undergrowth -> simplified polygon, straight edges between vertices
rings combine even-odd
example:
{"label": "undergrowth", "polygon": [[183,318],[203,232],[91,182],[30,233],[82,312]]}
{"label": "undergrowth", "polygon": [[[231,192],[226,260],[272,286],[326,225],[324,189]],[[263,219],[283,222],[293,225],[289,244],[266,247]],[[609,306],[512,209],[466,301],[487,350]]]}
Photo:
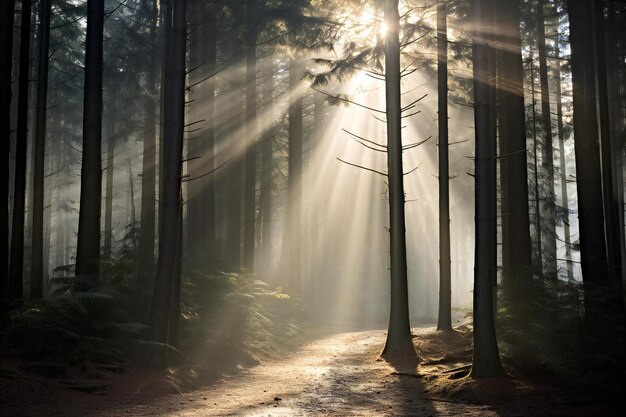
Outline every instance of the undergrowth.
{"label": "undergrowth", "polygon": [[288,346],[299,333],[302,316],[299,300],[283,292],[281,288],[273,288],[253,275],[233,273],[211,273],[194,270],[188,272],[183,282],[182,330],[183,350],[190,352],[199,360],[209,362],[213,360],[249,364],[257,363],[260,359],[274,356],[279,353],[281,347]]}
{"label": "undergrowth", "polygon": [[[626,374],[626,330],[623,315],[604,312],[593,317],[585,314],[584,291],[582,282],[555,280],[541,282],[535,280],[525,285],[519,284],[501,289],[497,323],[500,352],[505,363],[513,374],[520,374],[543,379],[552,379],[576,388],[583,392],[599,394],[625,393],[623,379]],[[600,305],[607,302],[607,295],[595,294]]]}
{"label": "undergrowth", "polygon": [[[147,327],[154,275],[151,267],[138,271],[135,232],[130,228],[117,259],[102,261],[100,284],[97,288],[92,288],[79,278],[73,276],[71,265],[59,268],[60,273],[49,281],[50,295],[42,300],[17,300],[3,317],[0,329],[2,341],[0,355],[34,361],[58,362],[82,366],[90,363],[103,364],[118,364],[129,360],[149,365],[156,364],[155,358],[163,352],[164,345],[148,341]],[[187,268],[183,271],[182,282],[180,330],[180,347],[164,346],[168,350],[175,352],[179,359],[203,363],[210,366],[231,366],[257,363],[261,358],[274,356],[299,333],[302,314],[297,299],[249,274],[196,270]]]}

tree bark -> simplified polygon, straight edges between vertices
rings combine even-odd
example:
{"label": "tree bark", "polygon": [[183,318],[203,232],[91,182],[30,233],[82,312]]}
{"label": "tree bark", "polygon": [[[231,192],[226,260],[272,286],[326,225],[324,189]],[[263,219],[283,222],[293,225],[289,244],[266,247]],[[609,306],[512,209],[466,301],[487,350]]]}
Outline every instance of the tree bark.
{"label": "tree bark", "polygon": [[438,330],[452,330],[451,309],[451,266],[450,243],[449,171],[448,142],[448,88],[447,29],[447,4],[445,0],[440,0],[437,6],[437,36],[438,58],[438,124],[439,140],[438,144],[439,156],[439,244],[440,272]]}
{"label": "tree bark", "polygon": [[243,257],[243,267],[250,272],[254,271],[256,192],[256,142],[257,136],[256,103],[257,94],[256,79],[256,43],[257,39],[256,12],[255,0],[247,0],[246,7],[246,27],[247,31],[246,38],[246,137],[245,166],[244,232]]}
{"label": "tree bark", "polygon": [[161,206],[162,211],[159,217],[160,228],[159,237],[159,253],[151,316],[151,336],[154,341],[165,343],[178,339],[176,335],[169,332],[170,314],[180,300],[172,296],[180,291],[175,286],[176,277],[178,277],[180,264],[177,259],[180,244],[181,180],[181,174],[185,111],[185,67],[186,45],[186,0],[170,0],[167,7],[173,9],[173,20],[172,27],[166,27],[165,53],[163,125],[163,168]]}
{"label": "tree bark", "polygon": [[22,298],[23,294],[24,235],[26,182],[28,135],[28,109],[30,65],[30,49],[32,0],[22,0],[20,37],[18,103],[17,130],[15,157],[15,180],[13,204],[13,210],[11,244],[9,279],[9,299]]}
{"label": "tree bark", "polygon": [[412,361],[416,359],[416,355],[410,330],[408,298],[406,240],[404,178],[402,162],[402,143],[400,67],[400,50],[399,33],[400,19],[398,7],[398,0],[386,0],[384,4],[384,19],[387,29],[384,43],[385,65],[385,85],[387,128],[387,156],[388,172],[387,176],[389,189],[390,243],[391,291],[389,324],[385,346],[382,353],[383,357],[390,360],[407,360]]}
{"label": "tree bark", "polygon": [[40,4],[39,17],[40,24],[39,31],[39,59],[37,89],[36,117],[33,170],[33,215],[32,238],[31,271],[31,280],[30,297],[34,299],[43,297],[44,253],[44,197],[45,175],[44,171],[45,157],[47,110],[48,78],[48,60],[51,8],[50,0],[42,0]]}
{"label": "tree bark", "polygon": [[104,0],[87,0],[87,19],[83,127],[83,140],[79,218],[76,263],[76,275],[85,277],[90,285],[97,286],[99,282],[101,197],[102,177],[101,145],[102,133],[102,90],[103,68],[103,42]]}
{"label": "tree bark", "polygon": [[490,84],[496,81],[490,78],[494,64],[490,45],[490,36],[493,23],[493,16],[490,11],[493,5],[482,0],[471,0],[470,11],[473,42],[473,59],[475,138],[475,240],[474,299],[473,305],[474,339],[474,349],[471,376],[475,378],[497,376],[503,373],[500,361],[495,332],[493,300],[496,264],[494,247],[497,243],[492,232],[496,216],[491,198],[495,191],[496,183],[495,156],[493,144],[496,140],[492,114],[493,100]]}
{"label": "tree bark", "polygon": [[[263,265],[263,269],[267,270],[271,269],[272,242],[272,170],[274,129],[272,125],[265,133],[261,140],[261,179],[260,204],[262,228],[261,233],[261,258]],[[273,99],[274,79],[273,74],[274,68],[272,64],[267,65],[269,77],[264,83],[262,93],[266,113],[273,115]]]}
{"label": "tree bark", "polygon": [[3,0],[0,5],[0,56],[4,60],[0,68],[0,120],[1,160],[0,165],[4,167],[0,175],[0,272],[2,276],[0,284],[0,299],[8,298],[9,283],[8,279],[9,261],[9,204],[10,152],[11,119],[12,85],[12,60],[15,0]]}
{"label": "tree bark", "polygon": [[591,22],[592,4],[586,0],[568,0],[568,9],[570,28],[571,60],[572,71],[575,151],[581,255],[581,264],[585,294],[585,314],[587,318],[593,317],[604,308],[601,303],[594,295],[598,289],[606,288],[610,283],[604,224],[601,168],[596,101],[595,71],[594,60],[593,30]]}
{"label": "tree bark", "polygon": [[[105,203],[104,236],[103,258],[106,260],[110,260],[112,256],[112,217],[113,195],[114,161],[116,141],[115,122],[115,105],[113,102],[109,116],[108,134],[107,155],[106,182]],[[112,101],[116,101],[114,97]]]}
{"label": "tree bark", "polygon": [[135,203],[134,182],[134,178],[132,168],[131,160],[130,158],[126,160],[128,165],[129,185],[130,212],[129,221],[131,226],[133,229],[136,225],[136,210]]}
{"label": "tree bark", "polygon": [[610,117],[607,63],[604,17],[604,2],[600,0],[593,0],[593,12],[596,56],[597,64],[596,68],[597,72],[600,134],[601,169],[602,175],[602,188],[607,248],[607,258],[610,278],[615,284],[617,289],[622,293],[622,269],[621,244],[624,230],[620,228],[620,217],[619,212],[624,209],[618,206],[618,193],[614,183],[615,179],[613,150],[612,141],[613,141],[611,127],[614,122]]}
{"label": "tree bark", "polygon": [[143,264],[141,271],[148,269],[154,261],[155,243],[156,239],[155,232],[156,210],[155,212],[156,196],[156,133],[157,114],[156,67],[158,60],[157,56],[159,49],[157,45],[157,23],[158,17],[157,0],[153,0],[149,6],[150,22],[148,39],[150,43],[150,49],[148,53],[148,61],[146,79],[145,113],[144,117],[141,198],[141,223],[139,247],[140,260]]}
{"label": "tree bark", "polygon": [[293,93],[290,99],[288,136],[289,134],[288,149],[289,156],[288,165],[288,193],[287,197],[286,240],[283,244],[283,253],[287,253],[288,259],[289,289],[298,295],[301,290],[301,267],[302,255],[301,251],[302,223],[302,132],[303,109],[302,96],[296,92],[301,80],[301,67],[296,60],[292,60],[289,65],[289,77],[290,89]]}
{"label": "tree bark", "polygon": [[514,284],[525,281],[529,278],[532,265],[532,256],[528,196],[528,175],[524,96],[523,83],[524,74],[521,47],[520,18],[520,0],[507,0],[498,4],[498,20],[500,24],[500,34],[502,43],[498,75],[499,89],[499,97],[498,116],[500,139],[501,207],[503,274],[503,285]]}

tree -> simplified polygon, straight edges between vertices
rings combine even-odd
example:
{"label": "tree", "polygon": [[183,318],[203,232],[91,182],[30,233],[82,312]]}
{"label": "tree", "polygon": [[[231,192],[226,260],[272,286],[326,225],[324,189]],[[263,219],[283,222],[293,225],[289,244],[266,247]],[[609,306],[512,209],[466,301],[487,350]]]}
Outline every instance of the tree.
{"label": "tree", "polygon": [[[0,122],[1,160],[0,165],[4,166],[0,182],[0,273],[8,278],[9,244],[9,168],[11,127],[12,71],[12,59],[15,0],[4,0],[0,6],[0,55],[4,63],[0,67]],[[0,286],[0,298],[7,298],[8,282],[6,278],[2,278]]]}
{"label": "tree", "polygon": [[44,214],[45,152],[47,120],[48,72],[50,32],[51,4],[50,0],[44,0],[40,2],[39,19],[40,23],[39,34],[39,56],[35,131],[33,179],[33,215],[31,269],[31,285],[30,294],[31,298],[41,298],[43,294],[44,264]]}
{"label": "tree", "polygon": [[[274,129],[272,125],[265,133],[260,140],[261,154],[261,174],[260,207],[262,228],[261,233],[261,251],[262,267],[268,270],[271,265],[272,225],[272,169]],[[264,105],[269,109],[270,115],[273,109],[273,101],[274,79],[273,73],[274,67],[272,62],[266,65],[269,74],[263,84],[262,95]]]}
{"label": "tree", "polygon": [[113,197],[113,191],[115,152],[116,142],[115,97],[112,97],[111,109],[109,113],[108,129],[107,154],[106,179],[105,204],[104,227],[104,239],[103,256],[105,260],[110,260],[112,255],[112,242],[113,238],[112,227]]}
{"label": "tree", "polygon": [[17,134],[15,156],[15,178],[11,243],[9,278],[9,298],[22,298],[23,292],[24,228],[25,216],[26,174],[28,136],[28,110],[30,63],[30,51],[32,0],[22,0],[20,39],[19,66],[18,107]]}
{"label": "tree", "polygon": [[[289,156],[288,165],[288,181],[286,229],[284,245],[288,246],[288,252],[283,247],[283,252],[288,254],[289,290],[299,294],[301,290],[301,236],[302,230],[301,226],[302,218],[302,142],[303,130],[302,126],[303,108],[302,98],[298,93],[291,98],[289,106],[288,151]],[[289,64],[289,89],[295,92],[301,80],[300,64],[293,58]]]}
{"label": "tree", "polygon": [[401,88],[400,47],[399,34],[400,19],[398,7],[399,0],[385,0],[384,5],[384,19],[387,30],[384,37],[386,114],[387,120],[387,153],[389,197],[391,276],[391,299],[389,323],[386,342],[382,353],[383,357],[391,360],[402,359],[414,360],[416,356],[410,330],[408,302],[407,267],[406,244],[404,176],[402,164],[402,123]]}
{"label": "tree", "polygon": [[182,243],[180,238],[181,216],[181,176],[185,110],[186,4],[186,0],[168,0],[165,12],[171,16],[166,21],[172,21],[171,26],[166,24],[163,95],[163,168],[161,204],[161,211],[159,217],[159,251],[154,292],[151,311],[151,333],[153,340],[164,343],[177,339],[177,335],[169,332],[170,323],[172,312],[179,311],[180,295],[180,283],[176,278],[180,276],[179,249]]}
{"label": "tree", "polygon": [[149,48],[148,61],[146,69],[146,87],[143,138],[143,154],[142,167],[141,202],[139,247],[140,259],[148,265],[154,261],[155,243],[155,227],[156,217],[155,213],[156,191],[156,152],[157,94],[156,90],[157,82],[157,71],[156,67],[158,62],[157,31],[158,11],[157,0],[150,2],[142,2],[148,15],[148,36]]}
{"label": "tree", "polygon": [[597,295],[598,290],[612,292],[607,255],[607,247],[602,189],[602,177],[596,101],[596,67],[593,59],[594,53],[594,32],[592,26],[593,4],[585,0],[568,0],[568,9],[570,28],[571,61],[572,71],[575,151],[581,255],[581,264],[585,294],[585,314],[587,318],[597,317],[599,312],[618,308],[616,303],[606,304]]}
{"label": "tree", "polygon": [[449,174],[448,145],[448,107],[447,40],[447,0],[440,0],[437,6],[437,36],[438,58],[438,118],[439,140],[438,144],[439,156],[439,234],[440,256],[440,276],[438,330],[452,330],[451,311],[451,272],[450,239]]}
{"label": "tree", "polygon": [[493,232],[496,215],[492,202],[492,197],[495,192],[496,180],[494,143],[496,139],[493,118],[493,94],[490,85],[493,81],[490,75],[495,65],[490,44],[490,37],[493,24],[492,3],[484,0],[472,0],[470,6],[473,47],[474,110],[475,130],[475,262],[474,267],[473,328],[474,348],[471,376],[475,378],[497,376],[503,373],[499,356],[495,333],[493,301],[493,288],[495,280],[496,262],[495,255],[496,237]]}
{"label": "tree", "polygon": [[256,193],[256,140],[257,133],[256,122],[257,78],[256,69],[256,54],[258,30],[257,24],[258,16],[256,4],[256,0],[247,0],[246,5],[246,81],[246,120],[245,124],[246,130],[245,172],[244,229],[243,256],[243,267],[252,273],[254,268]]}
{"label": "tree", "polygon": [[620,212],[624,209],[618,205],[618,192],[615,185],[614,159],[613,154],[614,149],[612,143],[612,124],[609,99],[607,61],[604,18],[604,1],[594,0],[592,14],[594,21],[596,58],[597,62],[596,67],[597,76],[600,135],[600,150],[602,177],[602,189],[607,249],[607,257],[610,279],[621,292],[622,268],[621,248],[624,231],[620,227]]}
{"label": "tree", "polygon": [[528,185],[524,96],[523,85],[523,69],[520,26],[520,0],[497,1],[498,20],[500,23],[498,33],[503,46],[499,49],[498,76],[498,93],[499,97],[498,118],[500,146],[501,202],[503,285],[517,285],[531,278],[532,259],[528,197]]}
{"label": "tree", "polygon": [[81,173],[80,203],[76,264],[76,276],[83,276],[91,281],[91,285],[97,286],[99,278],[101,202],[102,172],[101,166],[102,106],[103,50],[104,0],[87,0],[87,17],[85,67],[85,74],[83,128],[83,143]]}

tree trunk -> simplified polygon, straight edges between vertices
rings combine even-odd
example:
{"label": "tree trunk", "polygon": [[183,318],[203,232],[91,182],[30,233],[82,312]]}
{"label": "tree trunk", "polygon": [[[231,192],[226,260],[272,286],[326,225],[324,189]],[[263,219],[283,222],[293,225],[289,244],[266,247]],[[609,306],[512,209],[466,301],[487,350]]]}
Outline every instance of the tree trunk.
{"label": "tree trunk", "polygon": [[474,300],[473,304],[474,342],[473,362],[471,376],[475,378],[497,376],[503,373],[499,356],[495,333],[493,303],[493,287],[496,261],[494,247],[497,243],[494,239],[493,230],[496,217],[491,197],[495,193],[496,183],[495,157],[493,144],[496,140],[492,114],[493,100],[490,84],[496,81],[490,78],[494,64],[490,44],[490,33],[493,23],[493,16],[490,11],[493,5],[481,0],[471,0],[470,9],[473,44],[474,110],[475,116],[475,236]]}
{"label": "tree trunk", "polygon": [[289,289],[294,293],[300,294],[301,288],[301,270],[302,204],[302,127],[303,111],[302,96],[296,92],[301,80],[301,67],[296,60],[291,60],[289,67],[289,80],[291,93],[289,111],[289,138],[288,151],[289,155],[288,166],[288,185],[286,229],[286,242],[283,242],[283,253],[287,253],[288,259]]}
{"label": "tree trunk", "polygon": [[11,119],[12,85],[12,60],[15,0],[3,0],[0,5],[0,56],[4,62],[0,67],[0,138],[2,145],[0,166],[4,166],[0,175],[0,273],[3,277],[0,283],[0,299],[8,298],[9,284],[8,280],[9,260],[9,204],[10,152]]}
{"label": "tree trunk", "polygon": [[140,271],[146,271],[154,261],[155,243],[155,225],[156,215],[155,211],[156,197],[156,130],[157,114],[156,67],[158,60],[157,56],[159,49],[157,45],[157,20],[158,16],[157,5],[157,0],[153,0],[149,9],[150,17],[149,35],[150,49],[148,53],[148,61],[146,79],[145,113],[144,117],[143,140],[143,151],[141,195],[141,223],[139,247],[140,261],[144,264]]}
{"label": "tree trunk", "polygon": [[591,21],[592,11],[592,4],[586,0],[568,0],[568,9],[570,28],[571,58],[572,71],[575,151],[581,255],[581,264],[585,294],[585,314],[587,318],[595,317],[603,308],[602,304],[593,294],[600,288],[606,288],[610,283],[604,227],[601,166],[596,106],[595,71],[593,59],[594,51],[593,41],[594,37]]}
{"label": "tree trunk", "polygon": [[134,182],[134,178],[132,168],[131,159],[127,159],[128,166],[129,182],[129,186],[130,208],[129,206],[130,212],[129,220],[132,228],[136,227],[136,210],[135,203]]}
{"label": "tree trunk", "polygon": [[528,177],[524,95],[523,84],[524,75],[521,48],[520,19],[520,0],[507,0],[498,4],[498,20],[502,28],[499,32],[503,43],[500,49],[500,65],[498,75],[500,102],[498,108],[500,139],[501,206],[503,273],[503,285],[520,283],[529,279],[532,266],[532,257],[528,197]]}
{"label": "tree trunk", "polygon": [[50,0],[42,0],[40,4],[39,17],[40,24],[39,31],[39,58],[37,92],[36,117],[33,170],[33,200],[32,204],[33,212],[31,270],[31,280],[30,297],[34,299],[41,298],[43,294],[44,267],[43,263],[44,237],[44,190],[45,180],[44,176],[47,112],[48,76],[48,60],[51,8]]}
{"label": "tree trunk", "polygon": [[[624,98],[619,81],[624,75],[624,55],[620,48],[624,49],[624,31],[618,30],[616,19],[617,10],[616,9],[615,0],[608,0],[608,46],[607,55],[609,59],[608,63],[608,82],[610,113],[612,122],[612,135],[614,184],[618,209],[624,207],[624,176],[623,171],[624,159],[624,136],[625,132],[624,117]],[[626,281],[626,268],[622,265],[626,259],[626,236],[624,236],[624,209],[618,211],[621,234],[622,279]],[[621,6],[619,11],[623,13],[625,7]]]}
{"label": "tree trunk", "polygon": [[87,0],[87,21],[83,126],[83,139],[80,200],[76,263],[76,276],[83,276],[88,279],[91,285],[97,286],[99,281],[101,197],[102,177],[101,161],[102,97],[103,61],[103,34],[104,0]]}
{"label": "tree trunk", "polygon": [[[115,120],[115,105],[113,102],[109,116],[108,136],[109,135],[107,147],[107,159],[105,203],[104,236],[103,258],[106,260],[110,260],[112,256],[112,217],[113,195],[114,163],[115,147],[116,143]],[[112,101],[116,101],[114,97]]]}
{"label": "tree trunk", "polygon": [[593,12],[596,56],[597,64],[596,68],[597,72],[600,133],[600,142],[603,204],[604,208],[605,228],[609,274],[611,279],[620,293],[623,291],[621,282],[622,277],[621,243],[624,230],[620,228],[619,212],[624,209],[618,206],[617,190],[614,183],[615,179],[613,151],[611,132],[611,127],[614,122],[610,118],[610,111],[607,73],[605,32],[604,23],[604,2],[600,0],[594,0]]}
{"label": "tree trunk", "polygon": [[247,20],[246,27],[247,31],[246,38],[246,135],[245,167],[244,232],[243,257],[243,267],[250,272],[254,272],[255,227],[256,187],[256,140],[257,136],[256,103],[257,90],[256,85],[256,45],[257,37],[255,0],[247,0],[246,7]]}
{"label": "tree trunk", "polygon": [[178,336],[169,332],[170,315],[174,305],[180,301],[171,296],[179,291],[174,286],[180,264],[177,260],[180,234],[181,184],[181,172],[184,128],[185,102],[185,67],[186,45],[186,0],[170,0],[167,7],[174,10],[172,27],[166,27],[165,53],[163,125],[163,168],[161,206],[162,211],[159,217],[160,228],[159,237],[159,253],[151,316],[151,336],[154,341],[165,343],[175,340]]}
{"label": "tree trunk", "polygon": [[[274,129],[271,125],[264,134],[260,144],[261,150],[261,179],[260,204],[262,228],[261,235],[261,258],[263,265],[263,269],[268,270],[271,268],[272,245],[272,170]],[[266,113],[273,116],[273,99],[274,79],[273,74],[274,68],[272,64],[267,65],[269,74],[269,78],[264,82],[262,94]]]}
{"label": "tree trunk", "polygon": [[27,158],[28,136],[28,110],[29,90],[31,22],[32,0],[22,0],[20,40],[19,70],[17,134],[15,156],[15,178],[11,243],[9,279],[9,299],[22,298],[23,294],[24,233]]}
{"label": "tree trunk", "polygon": [[439,156],[439,242],[440,272],[438,330],[452,330],[451,311],[451,271],[450,238],[449,178],[448,135],[448,80],[447,67],[448,63],[447,54],[447,1],[439,1],[437,8],[437,35],[438,57],[438,122],[439,140],[438,144]]}
{"label": "tree trunk", "polygon": [[544,4],[546,0],[538,0],[536,7],[536,19],[538,42],[538,50],[541,96],[541,122],[543,137],[542,170],[545,176],[544,180],[546,189],[541,210],[541,215],[544,225],[542,236],[544,240],[542,246],[543,260],[545,264],[545,271],[549,276],[556,277],[556,220],[554,186],[554,167],[551,111],[548,82],[548,74],[544,14]]}
{"label": "tree trunk", "polygon": [[391,272],[390,313],[387,337],[382,356],[391,360],[405,360],[412,361],[416,359],[416,355],[411,336],[409,318],[407,272],[405,213],[404,176],[402,162],[402,140],[400,68],[400,51],[399,32],[400,20],[398,8],[398,0],[386,0],[384,4],[384,19],[387,29],[384,43],[385,65],[386,112],[387,122],[387,151],[389,199],[390,233],[390,267]]}

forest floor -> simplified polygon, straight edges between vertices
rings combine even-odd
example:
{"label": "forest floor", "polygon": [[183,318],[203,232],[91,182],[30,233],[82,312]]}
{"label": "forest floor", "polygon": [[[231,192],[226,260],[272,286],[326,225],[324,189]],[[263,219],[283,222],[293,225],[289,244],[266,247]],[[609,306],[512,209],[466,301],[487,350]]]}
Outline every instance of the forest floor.
{"label": "forest floor", "polygon": [[[68,389],[67,374],[63,382],[49,377],[33,376],[32,370],[12,368],[10,363],[1,363],[0,372],[0,416],[295,416],[323,415],[344,416],[626,416],[626,406],[618,404],[606,404],[566,392],[544,382],[518,378],[500,378],[475,381],[467,377],[471,355],[471,331],[462,325],[455,333],[446,335],[429,328],[413,328],[414,338],[421,362],[416,371],[396,368],[378,358],[386,334],[382,331],[370,331],[335,334],[304,343],[284,358],[268,361],[257,366],[226,373],[200,375],[192,370],[161,372],[137,369],[129,369],[122,373],[113,373],[108,370],[92,370],[90,394]],[[76,386],[90,387],[83,378]]]}

